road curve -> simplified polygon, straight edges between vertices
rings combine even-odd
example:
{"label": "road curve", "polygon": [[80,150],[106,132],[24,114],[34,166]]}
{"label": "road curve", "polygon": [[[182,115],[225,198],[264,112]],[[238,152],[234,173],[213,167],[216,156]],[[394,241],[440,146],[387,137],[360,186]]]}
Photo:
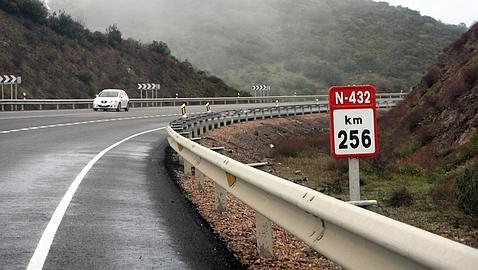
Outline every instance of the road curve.
{"label": "road curve", "polygon": [[[178,117],[179,108],[139,108],[126,112],[94,112],[90,110],[26,112],[0,112],[0,269],[25,269],[37,254],[45,254],[43,261],[31,264],[32,269],[78,269],[233,269],[239,266],[232,256],[206,227],[167,175],[163,164],[166,145],[166,134],[163,128],[170,121]],[[49,233],[53,217],[71,190],[71,197],[67,203],[57,225]],[[49,234],[53,234],[52,241],[39,243]],[[191,107],[190,112],[204,111],[204,107]],[[103,151],[103,155],[92,165],[91,161]],[[72,191],[72,186],[81,175],[77,188]],[[237,108],[216,106],[216,110]],[[253,105],[239,105],[245,108]]]}

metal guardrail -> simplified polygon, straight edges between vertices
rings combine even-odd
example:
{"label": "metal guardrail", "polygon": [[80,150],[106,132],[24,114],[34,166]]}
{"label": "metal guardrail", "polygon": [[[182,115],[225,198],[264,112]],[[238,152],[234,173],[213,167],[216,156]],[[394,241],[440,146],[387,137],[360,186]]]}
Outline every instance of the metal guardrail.
{"label": "metal guardrail", "polygon": [[[321,102],[327,100],[327,95],[306,95],[302,96],[280,96],[258,97],[222,97],[200,98],[169,98],[147,99],[130,99],[130,104],[132,108],[139,107],[151,107],[178,106],[182,104],[191,105],[203,105],[209,102],[212,105],[264,103],[272,103],[277,102],[281,103],[290,102],[311,102],[309,101]],[[0,101],[0,110],[3,111],[7,110],[11,111],[16,110],[39,110],[48,109],[52,110],[65,109],[91,109],[92,105],[93,99],[5,99]],[[391,100],[402,99],[407,95],[404,93],[377,93],[377,98],[387,98]]]}
{"label": "metal guardrail", "polygon": [[[323,112],[327,112],[327,104],[305,104],[294,106],[285,106],[229,111],[197,115],[171,122],[167,130],[169,144],[179,155],[184,165],[186,174],[192,175],[192,167],[195,168],[195,176],[199,188],[205,175],[215,182],[216,209],[226,211],[226,191],[245,203],[256,211],[256,227],[259,254],[271,256],[267,250],[272,248],[272,238],[270,230],[271,221],[282,227],[306,243],[314,249],[347,269],[475,269],[478,264],[478,250],[372,212],[328,196],[308,188],[258,170],[206,148],[197,143],[197,139],[187,139],[199,136],[210,130],[239,122],[274,117]],[[380,99],[376,101],[384,106],[390,102]]]}

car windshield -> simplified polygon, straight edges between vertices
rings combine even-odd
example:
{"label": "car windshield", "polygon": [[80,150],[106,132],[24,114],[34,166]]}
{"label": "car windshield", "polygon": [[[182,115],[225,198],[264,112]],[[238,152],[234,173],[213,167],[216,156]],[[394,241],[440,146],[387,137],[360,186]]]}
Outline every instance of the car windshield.
{"label": "car windshield", "polygon": [[118,97],[119,95],[119,91],[102,91],[99,95],[99,97]]}

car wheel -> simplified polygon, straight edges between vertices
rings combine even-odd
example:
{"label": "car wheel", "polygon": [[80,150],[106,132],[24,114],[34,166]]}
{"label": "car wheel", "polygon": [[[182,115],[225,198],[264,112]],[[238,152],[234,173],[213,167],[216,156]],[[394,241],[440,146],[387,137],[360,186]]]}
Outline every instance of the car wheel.
{"label": "car wheel", "polygon": [[116,111],[119,112],[120,112],[121,108],[121,103],[118,103],[118,105]]}
{"label": "car wheel", "polygon": [[95,111],[98,111],[98,109],[96,108],[92,109]]}
{"label": "car wheel", "polygon": [[104,109],[102,110],[106,112],[107,110],[108,109]]}
{"label": "car wheel", "polygon": [[128,102],[125,108],[125,111],[129,111],[129,104]]}

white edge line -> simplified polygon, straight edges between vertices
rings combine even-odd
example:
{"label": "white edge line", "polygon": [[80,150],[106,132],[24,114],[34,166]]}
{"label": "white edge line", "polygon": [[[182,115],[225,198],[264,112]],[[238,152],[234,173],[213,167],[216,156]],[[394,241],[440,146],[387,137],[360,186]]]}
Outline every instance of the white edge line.
{"label": "white edge line", "polygon": [[149,133],[165,129],[167,127],[162,127],[138,133],[130,136],[110,146],[99,153],[82,169],[70,186],[52,216],[49,223],[44,231],[32,257],[28,265],[27,270],[38,270],[42,269],[48,255],[52,243],[58,228],[67,209],[75,193],[85,176],[97,161],[104,155],[112,149],[121,144],[135,137]]}

